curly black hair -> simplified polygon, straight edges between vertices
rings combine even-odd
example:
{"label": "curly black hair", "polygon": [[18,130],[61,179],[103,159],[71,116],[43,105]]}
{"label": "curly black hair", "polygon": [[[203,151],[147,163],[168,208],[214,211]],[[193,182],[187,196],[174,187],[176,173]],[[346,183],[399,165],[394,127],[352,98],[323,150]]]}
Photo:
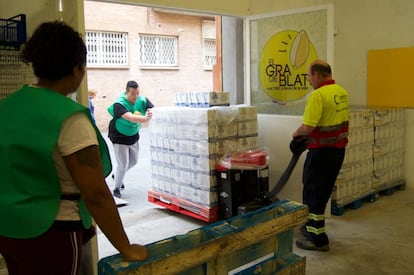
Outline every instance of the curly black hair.
{"label": "curly black hair", "polygon": [[64,22],[60,21],[42,23],[34,32],[23,48],[22,53],[22,58],[25,63],[31,63],[34,70],[34,74],[39,78],[43,78],[51,80],[58,80],[68,75],[72,74],[74,67],[83,68],[86,64],[86,56],[87,52],[85,44],[80,34]]}

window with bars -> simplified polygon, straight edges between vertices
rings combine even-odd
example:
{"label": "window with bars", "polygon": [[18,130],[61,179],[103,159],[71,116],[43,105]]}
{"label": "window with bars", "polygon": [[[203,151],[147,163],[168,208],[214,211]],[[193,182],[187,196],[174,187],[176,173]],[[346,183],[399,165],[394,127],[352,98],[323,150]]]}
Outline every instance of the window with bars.
{"label": "window with bars", "polygon": [[140,66],[178,66],[178,36],[164,36],[156,35],[140,34],[139,37],[140,59]]}
{"label": "window with bars", "polygon": [[128,65],[128,37],[127,33],[110,32],[86,31],[85,37],[85,41],[87,48],[87,66],[106,66],[110,67],[119,66],[123,66]]}
{"label": "window with bars", "polygon": [[215,21],[207,20],[203,20],[202,23],[202,32],[203,46],[204,52],[203,50],[204,68],[206,70],[211,70],[213,69],[213,65],[216,64],[216,26]]}
{"label": "window with bars", "polygon": [[213,69],[213,65],[216,64],[216,40],[214,39],[205,38],[204,41],[204,68],[208,70],[212,70]]}

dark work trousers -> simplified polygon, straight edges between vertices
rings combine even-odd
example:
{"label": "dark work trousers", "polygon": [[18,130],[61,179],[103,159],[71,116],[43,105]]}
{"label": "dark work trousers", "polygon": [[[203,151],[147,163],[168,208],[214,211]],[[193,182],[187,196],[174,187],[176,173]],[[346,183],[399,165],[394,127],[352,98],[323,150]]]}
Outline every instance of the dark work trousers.
{"label": "dark work trousers", "polygon": [[309,207],[309,220],[305,226],[306,230],[304,233],[305,237],[318,246],[329,244],[329,240],[327,235],[325,232],[325,219],[324,217],[325,209],[331,195],[337,177],[343,162],[345,154],[345,148],[319,148],[315,149],[309,149],[304,165],[303,180],[303,203]]}
{"label": "dark work trousers", "polygon": [[74,231],[67,231],[53,226],[40,236],[28,239],[21,239],[9,238],[0,236],[0,252],[4,258],[10,275],[75,275],[79,273],[81,264],[82,252],[83,245],[93,237],[95,233],[95,228],[85,229],[81,229]]}

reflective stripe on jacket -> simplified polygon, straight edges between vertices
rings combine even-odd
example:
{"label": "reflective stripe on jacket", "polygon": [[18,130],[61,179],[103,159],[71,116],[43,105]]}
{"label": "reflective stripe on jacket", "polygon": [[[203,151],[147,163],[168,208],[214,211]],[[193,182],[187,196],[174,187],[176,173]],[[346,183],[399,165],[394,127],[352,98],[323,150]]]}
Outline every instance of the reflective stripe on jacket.
{"label": "reflective stripe on jacket", "polygon": [[308,144],[308,148],[315,148],[332,147],[341,148],[345,147],[348,142],[348,133],[349,123],[350,122],[346,121],[338,125],[330,126],[319,126],[315,128],[313,132],[309,135],[307,140]]}

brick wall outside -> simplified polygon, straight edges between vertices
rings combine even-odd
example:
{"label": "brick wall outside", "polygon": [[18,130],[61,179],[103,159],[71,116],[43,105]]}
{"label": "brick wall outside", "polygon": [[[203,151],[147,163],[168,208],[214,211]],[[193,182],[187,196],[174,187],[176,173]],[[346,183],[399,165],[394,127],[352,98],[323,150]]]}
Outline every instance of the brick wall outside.
{"label": "brick wall outside", "polygon": [[[146,96],[157,106],[166,106],[173,105],[175,94],[179,92],[204,91],[211,91],[213,86],[212,71],[204,70],[203,58],[202,20],[214,20],[214,18],[172,13],[139,6],[106,3],[94,1],[85,1],[85,30],[100,31],[128,32],[129,42],[129,65],[122,68],[88,68],[87,75],[88,89],[94,89],[98,91],[97,96],[93,101],[95,108],[95,115],[98,127],[102,131],[106,131],[110,118],[106,109],[120,93],[124,91],[127,80],[136,80],[141,88],[141,94]],[[139,60],[138,33],[164,35],[178,35],[178,52],[179,64],[178,68],[168,69],[155,69],[139,68]]]}

